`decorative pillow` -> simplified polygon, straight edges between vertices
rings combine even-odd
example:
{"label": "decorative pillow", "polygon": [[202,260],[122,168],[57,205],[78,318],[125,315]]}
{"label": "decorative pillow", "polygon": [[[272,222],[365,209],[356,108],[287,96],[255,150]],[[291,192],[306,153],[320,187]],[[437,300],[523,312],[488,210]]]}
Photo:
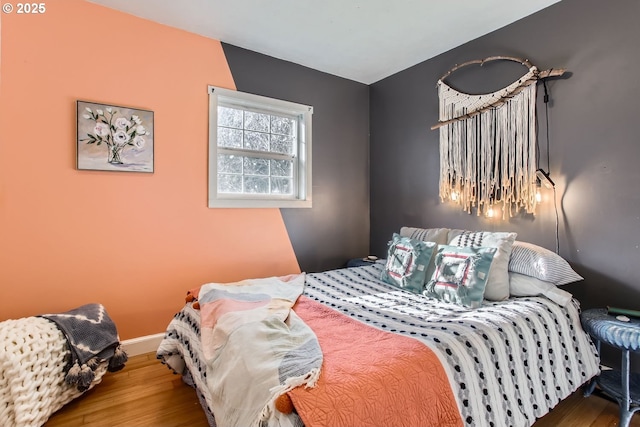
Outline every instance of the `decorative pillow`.
{"label": "decorative pillow", "polygon": [[459,229],[449,229],[447,241],[447,244],[453,240],[456,237],[464,233],[468,233],[471,231]]}
{"label": "decorative pillow", "polygon": [[522,296],[533,296],[542,295],[553,301],[557,304],[564,307],[572,300],[572,294],[557,287],[553,283],[544,281],[533,277],[513,272],[509,272],[510,282],[510,292],[511,296],[519,297]]}
{"label": "decorative pillow", "polygon": [[424,295],[436,298],[443,301],[473,308],[479,307],[482,303],[490,268],[497,248],[475,247],[460,247],[445,245],[439,245],[435,260],[435,272],[425,288]]}
{"label": "decorative pillow", "polygon": [[537,278],[543,281],[550,282],[559,286],[584,279],[572,269],[568,262],[554,252],[542,247],[526,242],[516,241],[513,246],[511,256],[508,267],[509,271],[518,273]]}
{"label": "decorative pillow", "polygon": [[509,298],[509,283],[508,268],[513,244],[517,235],[516,233],[508,232],[468,232],[466,231],[449,241],[451,245],[462,247],[490,247],[498,249],[494,257],[485,292],[484,297],[489,300],[500,301]]}
{"label": "decorative pillow", "polygon": [[433,228],[427,229],[411,227],[402,227],[400,231],[400,235],[404,237],[408,237],[414,239],[424,241],[434,242],[438,244],[448,244],[449,240],[448,236],[449,232],[449,228]]}
{"label": "decorative pillow", "polygon": [[415,293],[421,293],[424,289],[426,275],[429,263],[432,257],[436,244],[433,242],[426,242],[405,237],[403,237],[396,233],[394,233],[392,241],[390,241],[386,263],[381,275],[381,280]]}

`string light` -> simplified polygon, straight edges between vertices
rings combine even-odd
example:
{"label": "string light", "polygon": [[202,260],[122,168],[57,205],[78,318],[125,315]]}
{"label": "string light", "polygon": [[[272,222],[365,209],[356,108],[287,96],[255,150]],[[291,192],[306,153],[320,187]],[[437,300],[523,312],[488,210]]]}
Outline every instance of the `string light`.
{"label": "string light", "polygon": [[486,216],[489,218],[493,218],[494,214],[494,211],[493,206],[490,206],[486,211]]}

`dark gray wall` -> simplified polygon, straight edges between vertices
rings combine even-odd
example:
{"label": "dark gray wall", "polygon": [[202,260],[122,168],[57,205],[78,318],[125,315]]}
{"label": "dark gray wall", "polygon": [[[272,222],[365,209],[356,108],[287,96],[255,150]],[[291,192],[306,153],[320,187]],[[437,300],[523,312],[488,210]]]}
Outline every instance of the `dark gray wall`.
{"label": "dark gray wall", "polygon": [[[376,83],[370,87],[371,157],[371,252],[383,256],[391,234],[403,225],[459,228],[477,230],[516,230],[519,239],[555,249],[556,220],[552,201],[540,206],[536,217],[522,216],[505,221],[490,220],[465,213],[450,205],[440,203],[438,196],[439,155],[438,150],[438,132],[429,129],[438,119],[437,79],[456,64],[495,55],[506,55],[526,58],[541,69],[567,68],[570,73],[565,77],[549,81],[549,151],[551,176],[556,183],[559,220],[559,251],[586,280],[566,287],[582,302],[582,308],[609,305],[640,309],[640,277],[635,269],[640,265],[640,139],[638,135],[640,50],[637,44],[640,39],[640,3],[636,0],[563,0],[549,8]],[[480,93],[494,90],[511,82],[514,70],[491,63],[481,67],[465,67],[446,80],[462,91]],[[538,84],[538,107],[541,166],[546,169],[546,122],[542,100],[543,86]]]}
{"label": "dark gray wall", "polygon": [[369,92],[368,86],[224,43],[223,48],[235,82],[237,90],[314,106],[312,151],[313,165],[313,208],[281,209],[282,215],[301,269],[308,272],[320,271],[344,266],[348,259],[368,255],[369,241]]}

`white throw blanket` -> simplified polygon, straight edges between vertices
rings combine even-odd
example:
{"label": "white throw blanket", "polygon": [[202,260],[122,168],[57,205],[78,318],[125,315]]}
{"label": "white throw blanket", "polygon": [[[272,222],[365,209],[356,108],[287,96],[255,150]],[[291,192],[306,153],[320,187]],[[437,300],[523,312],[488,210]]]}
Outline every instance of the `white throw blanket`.
{"label": "white throw blanket", "polygon": [[281,413],[275,409],[275,400],[284,393],[300,385],[313,386],[318,378],[322,361],[322,355],[315,333],[290,309],[304,290],[305,274],[249,280],[227,284],[206,284],[201,287],[198,296],[201,309],[201,333],[208,385],[212,396],[213,413],[218,427],[235,426],[292,426],[292,420],[289,415]]}
{"label": "white throw blanket", "polygon": [[[67,362],[70,358],[70,351],[64,333],[52,322],[42,317],[26,317],[17,319],[11,319],[0,322],[0,427],[39,427],[46,423],[50,416],[64,405],[83,394],[76,386],[65,382]],[[92,388],[101,382],[103,376],[107,371],[109,361],[104,361],[94,370],[94,377],[88,388]]]}

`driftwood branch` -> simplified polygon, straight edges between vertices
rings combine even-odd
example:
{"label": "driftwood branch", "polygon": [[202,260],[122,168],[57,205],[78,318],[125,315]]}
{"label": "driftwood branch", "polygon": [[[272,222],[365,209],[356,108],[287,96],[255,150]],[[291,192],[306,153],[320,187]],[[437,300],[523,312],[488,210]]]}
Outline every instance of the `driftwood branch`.
{"label": "driftwood branch", "polygon": [[492,56],[482,59],[472,60],[461,64],[457,64],[440,78],[439,80],[443,80],[451,74],[457,70],[466,66],[475,64],[479,64],[482,66],[484,63],[496,60],[507,60],[517,62],[530,69],[533,65],[526,59],[516,58],[518,57],[502,56]]}
{"label": "driftwood branch", "polygon": [[[530,78],[524,81],[511,92],[483,108],[445,121],[441,121],[431,127],[431,131],[452,123],[470,118],[493,108],[496,108],[502,105],[525,88],[535,83],[539,80],[549,77],[562,76],[566,71],[566,69],[558,68],[559,69],[552,68],[548,70],[537,72]],[[533,67],[529,61],[511,57],[495,56],[479,60],[469,61],[454,67],[441,77],[441,81],[456,70],[464,66],[474,64],[481,64],[490,60],[500,60],[498,59],[512,60],[521,63],[529,68]]]}

